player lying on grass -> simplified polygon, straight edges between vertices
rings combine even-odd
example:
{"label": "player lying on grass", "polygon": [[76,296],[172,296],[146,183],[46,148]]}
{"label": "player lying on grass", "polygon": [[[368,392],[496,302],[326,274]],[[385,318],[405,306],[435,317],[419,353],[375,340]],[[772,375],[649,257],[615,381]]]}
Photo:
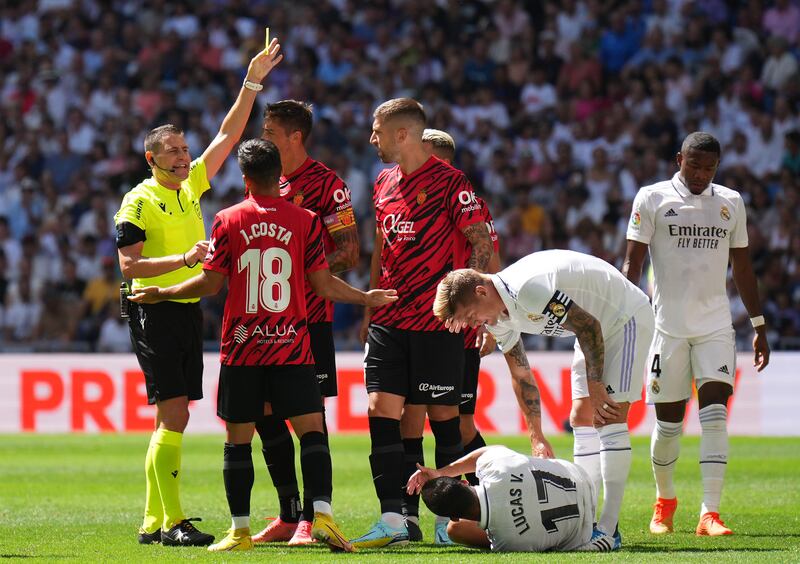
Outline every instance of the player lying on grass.
{"label": "player lying on grass", "polygon": [[237,155],[249,197],[240,203],[220,211],[215,218],[208,252],[201,274],[181,284],[167,288],[149,287],[140,289],[130,299],[138,303],[151,303],[170,298],[201,297],[217,293],[228,278],[220,351],[221,363],[216,413],[226,422],[223,475],[233,526],[223,540],[209,547],[211,551],[252,550],[250,530],[250,496],[255,477],[250,446],[257,420],[271,413],[290,420],[301,445],[301,470],[315,508],[311,536],[339,550],[354,550],[332,519],[332,470],[328,439],[323,427],[323,403],[316,377],[308,330],[305,289],[306,277],[315,293],[327,299],[377,307],[396,301],[397,291],[390,289],[361,292],[330,274],[324,252],[321,219],[315,214],[286,201],[280,195],[279,183],[281,164],[278,148],[271,142],[254,138],[241,144]]}
{"label": "player lying on grass", "polygon": [[[592,482],[583,469],[567,461],[526,456],[502,446],[488,446],[473,451],[451,464],[438,470],[421,466],[406,485],[409,493],[421,493],[423,501],[433,513],[451,518],[447,528],[448,537],[456,543],[499,551],[536,551],[563,550],[609,551],[613,549],[612,541],[598,546],[592,540],[596,496]],[[471,486],[454,478],[473,471],[479,479],[479,485]]]}

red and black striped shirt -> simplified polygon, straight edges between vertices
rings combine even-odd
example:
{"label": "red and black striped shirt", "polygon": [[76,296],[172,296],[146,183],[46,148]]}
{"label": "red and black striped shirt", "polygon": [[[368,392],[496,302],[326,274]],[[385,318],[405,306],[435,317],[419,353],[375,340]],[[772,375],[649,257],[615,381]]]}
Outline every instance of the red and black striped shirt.
{"label": "red and black striped shirt", "polygon": [[[288,176],[282,176],[280,180],[281,196],[288,201],[313,212],[319,216],[325,228],[322,234],[325,253],[329,254],[336,249],[331,234],[338,230],[355,224],[355,216],[352,208],[350,191],[342,180],[336,173],[320,162],[308,157],[301,166]],[[310,284],[306,283],[306,302],[308,323],[333,321],[333,303],[320,297],[312,291]]]}
{"label": "red and black striped shirt", "polygon": [[391,305],[375,309],[370,320],[375,324],[409,330],[424,331],[444,330],[443,323],[434,317],[432,310],[437,285],[445,275],[453,269],[453,230],[462,230],[472,224],[482,221],[482,215],[471,185],[463,173],[435,157],[431,157],[418,169],[405,177],[398,165],[381,172],[376,180],[373,196],[377,224],[383,235],[381,262],[380,288],[398,290],[399,300]]}
{"label": "red and black striped shirt", "polygon": [[306,274],[327,267],[322,240],[323,231],[319,217],[280,198],[252,196],[244,201],[221,211],[216,215],[212,230],[209,249],[203,268],[220,272],[228,277],[228,292],[224,309],[220,352],[221,364],[232,366],[295,365],[314,363],[308,332],[305,294]]}

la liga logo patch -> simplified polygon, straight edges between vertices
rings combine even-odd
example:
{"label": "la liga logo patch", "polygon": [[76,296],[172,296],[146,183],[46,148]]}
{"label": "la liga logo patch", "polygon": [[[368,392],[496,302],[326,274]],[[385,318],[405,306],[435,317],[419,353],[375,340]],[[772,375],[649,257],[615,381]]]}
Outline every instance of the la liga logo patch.
{"label": "la liga logo patch", "polygon": [[641,222],[641,217],[639,213],[640,212],[634,212],[631,217],[631,218],[630,222],[633,227],[639,227]]}

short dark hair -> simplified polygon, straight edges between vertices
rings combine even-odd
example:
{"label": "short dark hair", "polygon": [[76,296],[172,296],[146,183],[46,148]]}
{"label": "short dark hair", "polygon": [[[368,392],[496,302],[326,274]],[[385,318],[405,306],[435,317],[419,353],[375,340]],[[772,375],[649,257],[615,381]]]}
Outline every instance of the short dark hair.
{"label": "short dark hair", "polygon": [[718,157],[721,155],[721,147],[719,141],[712,135],[706,132],[697,131],[689,134],[684,140],[681,146],[681,153],[685,156],[688,151],[693,150],[715,153]]}
{"label": "short dark hair", "polygon": [[243,175],[259,186],[266,187],[278,184],[281,174],[281,164],[279,151],[275,144],[269,141],[260,139],[249,139],[240,144],[237,154],[238,163]]}
{"label": "short dark hair", "polygon": [[387,101],[379,105],[374,112],[373,117],[381,119],[385,121],[395,118],[401,117],[410,119],[419,123],[422,128],[425,127],[427,119],[422,104],[411,98],[395,98]]}
{"label": "short dark hair", "polygon": [[146,135],[144,142],[144,147],[145,151],[150,151],[157,154],[162,148],[162,142],[165,137],[172,134],[183,135],[183,131],[175,125],[171,124],[166,124],[155,128]]}
{"label": "short dark hair", "polygon": [[456,519],[470,515],[477,500],[476,495],[471,487],[452,477],[439,477],[425,483],[421,491],[422,498],[427,507],[436,515]]}
{"label": "short dark hair", "polygon": [[312,106],[304,102],[293,100],[283,100],[271,104],[267,104],[264,111],[264,119],[269,118],[276,120],[290,133],[294,131],[300,131],[303,145],[311,134],[313,123]]}

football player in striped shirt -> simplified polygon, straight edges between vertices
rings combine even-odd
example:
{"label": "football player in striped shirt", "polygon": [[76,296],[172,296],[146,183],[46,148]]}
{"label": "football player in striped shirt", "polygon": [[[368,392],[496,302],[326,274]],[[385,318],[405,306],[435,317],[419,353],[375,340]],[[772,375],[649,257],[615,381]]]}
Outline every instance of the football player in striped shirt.
{"label": "football player in striped shirt", "polygon": [[453,231],[459,229],[472,246],[469,265],[482,271],[486,269],[492,253],[491,241],[480,211],[481,206],[464,174],[429,154],[421,140],[427,116],[418,101],[408,98],[385,101],[375,110],[371,140],[382,162],[397,164],[380,172],[375,183],[373,197],[376,213],[376,239],[371,266],[370,288],[396,288],[400,299],[391,307],[366,312],[365,378],[369,401],[368,413],[371,441],[370,465],[381,508],[381,517],[367,533],[353,542],[355,546],[380,547],[408,543],[409,537],[402,513],[404,450],[400,428],[400,420],[405,403],[426,406],[436,444],[438,466],[447,464],[462,455],[458,409],[463,371],[463,338],[448,332],[441,321],[434,317],[431,308],[438,282],[454,267]]}
{"label": "football player in striped shirt", "polygon": [[[465,454],[486,445],[474,422],[474,417],[481,353],[487,354],[495,348],[494,338],[488,332],[469,329],[464,331],[464,369],[459,407],[460,430]],[[401,421],[401,431],[405,453],[405,477],[406,481],[417,470],[417,464],[424,465],[423,438],[426,409],[424,405],[406,404]],[[422,138],[424,146],[430,153],[448,164],[452,164],[456,149],[454,139],[446,132],[435,129],[425,129]],[[403,509],[410,541],[417,542],[424,540],[419,526],[419,494],[405,491]],[[499,255],[498,236],[493,226],[493,220],[486,204],[482,199],[476,198],[493,244],[493,252],[487,271],[493,273],[499,270]],[[471,244],[457,228],[454,232],[454,266],[458,268],[466,267],[471,253]],[[437,544],[449,544],[449,539],[446,533],[447,517],[437,517],[433,540]],[[468,474],[467,479],[474,485],[477,481],[475,474]]]}
{"label": "football player in striped shirt", "polygon": [[254,481],[251,442],[257,420],[271,413],[290,420],[301,445],[301,467],[314,509],[312,536],[338,550],[354,550],[332,519],[332,471],[330,454],[322,416],[323,402],[315,371],[306,315],[305,283],[307,278],[315,292],[328,299],[376,307],[396,301],[395,290],[373,290],[365,294],[330,274],[322,242],[322,227],[320,217],[281,198],[278,180],[282,162],[275,144],[257,138],[240,144],[238,160],[250,198],[217,213],[202,274],[169,288],[149,287],[138,290],[132,301],[150,303],[166,299],[200,297],[217,293],[228,278],[228,292],[225,303],[220,350],[220,374],[216,413],[226,422],[223,477],[233,525],[224,539],[208,548],[213,552],[253,549],[249,526],[250,494]]}
{"label": "football player in striped shirt", "polygon": [[[280,189],[282,198],[317,214],[322,222],[324,228],[321,235],[330,271],[335,274],[351,268],[357,263],[359,255],[358,233],[349,189],[338,175],[322,163],[309,157],[305,145],[312,131],[313,117],[310,105],[294,100],[284,100],[265,106],[262,138],[275,143],[280,152],[282,171]],[[311,529],[314,514],[310,496],[304,495],[301,511],[294,459],[294,444],[285,421],[272,414],[257,422],[256,428],[262,441],[262,454],[279,497],[280,515],[263,530],[252,537],[254,542],[270,542],[289,541],[289,545],[302,545],[312,542]],[[323,397],[335,397],[337,393],[337,376],[332,322],[333,316],[333,303],[317,295],[306,281],[306,295],[308,326],[316,373]]]}

